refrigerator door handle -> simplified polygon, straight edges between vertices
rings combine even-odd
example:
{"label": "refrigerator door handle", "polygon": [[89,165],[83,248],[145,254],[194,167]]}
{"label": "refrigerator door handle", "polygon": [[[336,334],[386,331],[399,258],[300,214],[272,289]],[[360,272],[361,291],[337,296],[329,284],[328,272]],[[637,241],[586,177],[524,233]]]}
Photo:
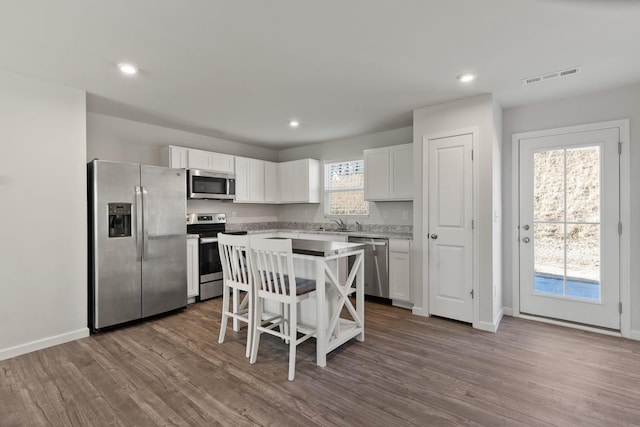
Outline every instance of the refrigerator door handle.
{"label": "refrigerator door handle", "polygon": [[148,192],[145,186],[142,186],[142,196],[143,201],[142,205],[143,209],[143,243],[142,260],[147,256],[148,248],[148,240],[149,236],[148,229],[146,222],[149,214],[148,209],[148,202],[147,200],[148,196]]}
{"label": "refrigerator door handle", "polygon": [[143,226],[142,207],[142,186],[135,186],[135,194],[136,216],[136,260],[142,260],[143,241],[142,230]]}

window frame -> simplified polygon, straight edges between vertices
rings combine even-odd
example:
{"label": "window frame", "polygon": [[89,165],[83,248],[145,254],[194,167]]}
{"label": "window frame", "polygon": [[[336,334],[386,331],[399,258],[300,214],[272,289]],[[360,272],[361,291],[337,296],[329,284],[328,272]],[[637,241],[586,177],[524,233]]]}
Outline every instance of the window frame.
{"label": "window frame", "polygon": [[[323,207],[323,212],[324,218],[330,219],[341,218],[351,218],[355,219],[362,218],[368,218],[370,215],[370,209],[369,202],[364,197],[364,181],[362,187],[356,187],[342,188],[333,190],[327,189],[326,184],[327,184],[326,175],[327,165],[338,163],[344,163],[358,161],[363,161],[363,172],[364,170],[364,157],[347,157],[349,158],[344,158],[328,160],[323,161],[322,168],[322,185],[323,195],[322,199]],[[327,212],[329,205],[328,201],[330,193],[344,191],[351,191],[354,190],[363,190],[363,199],[367,206],[367,214],[332,214]]]}

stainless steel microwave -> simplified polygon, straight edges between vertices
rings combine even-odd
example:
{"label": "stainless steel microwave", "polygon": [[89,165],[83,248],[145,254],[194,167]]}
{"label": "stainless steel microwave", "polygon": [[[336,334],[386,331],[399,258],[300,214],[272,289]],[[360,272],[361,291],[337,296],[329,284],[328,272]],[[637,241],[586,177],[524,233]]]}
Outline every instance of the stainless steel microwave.
{"label": "stainless steel microwave", "polygon": [[222,199],[231,200],[235,199],[235,175],[227,173],[223,173],[201,170],[190,169],[188,172],[188,182],[187,191],[189,199]]}

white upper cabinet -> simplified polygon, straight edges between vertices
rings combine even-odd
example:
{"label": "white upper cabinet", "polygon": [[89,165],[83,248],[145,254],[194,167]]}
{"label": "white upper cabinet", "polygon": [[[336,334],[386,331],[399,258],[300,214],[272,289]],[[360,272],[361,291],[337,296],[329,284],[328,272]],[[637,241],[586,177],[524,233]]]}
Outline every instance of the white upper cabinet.
{"label": "white upper cabinet", "polygon": [[389,147],[374,149],[364,151],[365,189],[365,200],[384,200],[389,199],[390,190]]}
{"label": "white upper cabinet", "polygon": [[279,163],[250,158],[234,156],[177,146],[166,146],[161,151],[163,164],[173,168],[201,169],[219,172],[234,173],[236,177],[236,203],[320,203],[320,161],[312,159],[303,159]]}
{"label": "white upper cabinet", "polygon": [[235,170],[234,165],[234,156],[225,154],[217,153],[212,153],[211,160],[211,170],[216,171],[223,172],[234,173]]}
{"label": "white upper cabinet", "polygon": [[395,200],[413,200],[413,144],[404,144],[402,145],[389,147],[390,153],[390,199]]}
{"label": "white upper cabinet", "polygon": [[193,169],[213,170],[212,168],[213,162],[212,155],[213,153],[206,151],[191,149],[189,149],[188,158],[188,168]]}
{"label": "white upper cabinet", "polygon": [[174,168],[188,168],[188,148],[173,146],[163,147],[162,154],[162,158],[163,164],[169,167]]}
{"label": "white upper cabinet", "polygon": [[248,202],[249,196],[249,192],[248,185],[249,187],[248,171],[249,167],[248,162],[249,158],[239,157],[236,156],[235,161],[235,170],[236,178],[235,187],[236,193],[235,202],[239,203]]}
{"label": "white upper cabinet", "polygon": [[364,150],[365,176],[365,199],[372,201],[405,200],[413,200],[413,144],[404,144],[395,146],[368,150]]}
{"label": "white upper cabinet", "polygon": [[320,203],[320,169],[318,160],[308,159],[301,159],[299,160],[279,163],[278,168],[280,188],[280,203]]}
{"label": "white upper cabinet", "polygon": [[236,194],[235,203],[261,203],[265,202],[265,162],[261,160],[241,157],[235,157],[236,179]]}
{"label": "white upper cabinet", "polygon": [[264,199],[265,203],[277,203],[279,198],[278,171],[278,164],[274,162],[264,161]]}
{"label": "white upper cabinet", "polygon": [[220,153],[175,146],[163,147],[162,153],[163,163],[168,166],[174,168],[200,169],[226,173],[234,173],[234,156]]}
{"label": "white upper cabinet", "polygon": [[219,172],[234,173],[234,156],[224,154],[205,151],[202,150],[188,149],[188,169],[201,169]]}

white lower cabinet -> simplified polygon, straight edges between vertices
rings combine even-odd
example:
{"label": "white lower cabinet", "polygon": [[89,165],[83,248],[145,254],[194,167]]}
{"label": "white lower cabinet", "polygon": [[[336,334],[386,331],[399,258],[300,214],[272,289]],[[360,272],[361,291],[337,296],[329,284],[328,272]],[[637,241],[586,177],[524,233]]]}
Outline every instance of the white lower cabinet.
{"label": "white lower cabinet", "polygon": [[199,294],[199,238],[187,238],[187,291],[188,303],[193,303]]}
{"label": "white lower cabinet", "polygon": [[411,300],[410,274],[411,270],[410,259],[410,240],[389,239],[389,287],[390,297],[393,301],[394,305],[407,306]]}

